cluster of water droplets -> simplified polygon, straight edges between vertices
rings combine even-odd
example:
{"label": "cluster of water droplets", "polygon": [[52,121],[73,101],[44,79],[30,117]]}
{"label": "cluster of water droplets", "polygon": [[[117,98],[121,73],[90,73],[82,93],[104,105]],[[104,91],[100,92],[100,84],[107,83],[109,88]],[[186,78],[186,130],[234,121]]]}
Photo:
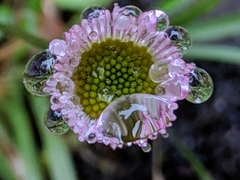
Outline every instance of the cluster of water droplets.
{"label": "cluster of water droplets", "polygon": [[[23,82],[26,88],[32,95],[40,97],[48,96],[49,94],[44,93],[42,89],[46,86],[46,82],[54,72],[53,71],[53,65],[54,65],[56,61],[56,57],[50,53],[51,52],[47,49],[36,54],[29,60],[24,69]],[[62,134],[66,133],[69,129],[68,125],[63,121],[63,118],[61,112],[49,109],[46,114],[44,120],[46,128],[52,133],[58,134]],[[57,104],[58,102],[59,104],[58,99],[53,99],[53,103]],[[64,84],[63,87],[61,88],[64,88]]]}

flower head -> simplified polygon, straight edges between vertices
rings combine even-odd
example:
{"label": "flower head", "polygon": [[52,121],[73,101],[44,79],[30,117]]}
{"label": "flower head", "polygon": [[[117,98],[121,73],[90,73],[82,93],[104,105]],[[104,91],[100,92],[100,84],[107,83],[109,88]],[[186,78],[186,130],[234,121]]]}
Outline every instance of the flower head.
{"label": "flower head", "polygon": [[[50,42],[48,49],[33,57],[26,67],[24,81],[27,88],[35,95],[50,95],[51,108],[48,112],[45,121],[48,127],[60,129],[59,134],[67,131],[69,127],[77,134],[79,141],[86,141],[90,143],[103,143],[113,148],[135,144],[147,151],[151,149],[147,139],[156,139],[158,134],[162,134],[164,138],[168,135],[166,130],[176,118],[173,111],[178,108],[176,101],[187,98],[190,102],[199,103],[208,99],[212,92],[212,81],[210,77],[204,70],[195,67],[193,63],[187,63],[181,58],[189,49],[191,41],[187,31],[183,28],[178,26],[169,26],[168,16],[162,10],[154,10],[143,12],[135,6],[129,6],[121,7],[116,3],[112,12],[101,7],[92,7],[85,10],[81,16],[81,21],[79,25],[73,25],[68,32],[63,33],[64,40],[56,39]],[[32,64],[37,72],[45,68],[45,74],[31,76]],[[58,121],[62,123],[51,124],[50,121]],[[42,55],[41,59],[36,57]]]}

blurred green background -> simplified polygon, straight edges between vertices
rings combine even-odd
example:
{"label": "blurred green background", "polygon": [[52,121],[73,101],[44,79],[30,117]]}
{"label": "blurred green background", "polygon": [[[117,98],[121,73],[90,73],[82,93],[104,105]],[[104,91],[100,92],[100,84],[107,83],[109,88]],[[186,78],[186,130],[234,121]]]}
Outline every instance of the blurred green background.
{"label": "blurred green background", "polygon": [[[0,0],[0,7],[0,135],[0,180],[43,180],[112,179],[181,179],[199,179],[203,180],[218,179],[240,179],[239,171],[240,167],[240,145],[239,125],[238,121],[240,117],[236,113],[240,111],[239,99],[240,93],[239,89],[240,51],[240,0],[140,0],[136,1],[126,0],[119,1],[105,0],[67,0]],[[164,10],[169,16],[171,25],[179,25],[188,30],[193,42],[192,48],[183,58],[188,61],[193,61],[205,68],[212,76],[216,85],[214,98],[207,103],[196,105],[180,101],[177,122],[187,125],[178,125],[170,131],[170,137],[166,140],[159,137],[157,141],[152,143],[153,147],[152,152],[146,154],[134,147],[113,151],[107,147],[99,145],[90,145],[78,142],[76,136],[71,132],[61,136],[52,135],[45,128],[43,122],[44,115],[49,106],[48,99],[32,97],[25,89],[22,82],[22,78],[24,67],[30,57],[36,53],[48,47],[48,42],[55,38],[60,37],[62,33],[75,23],[79,23],[79,16],[82,10],[91,5],[99,5],[112,9],[113,2],[117,2],[122,6],[131,4],[139,7],[143,10],[158,9]],[[208,134],[219,131],[218,139],[225,138],[224,129],[220,132],[218,128],[225,127],[224,121],[229,121],[220,114],[224,112],[228,113],[226,117],[231,118],[229,127],[235,127],[234,131],[230,131],[230,139],[234,150],[220,152],[218,161],[213,166],[209,160],[215,158],[206,156],[221,149],[225,149],[221,145],[225,143],[220,143],[210,148],[208,154],[208,145],[206,151],[199,149],[197,144],[208,140]],[[225,154],[232,165],[222,171],[222,158],[226,158]],[[201,117],[206,124],[219,119],[218,126],[213,125],[207,129],[202,124]],[[190,130],[194,125],[196,131],[191,134],[183,135],[186,131]],[[230,108],[237,111],[226,111],[226,103],[231,104]],[[200,130],[199,135],[194,135]],[[227,87],[231,88],[229,92]]]}

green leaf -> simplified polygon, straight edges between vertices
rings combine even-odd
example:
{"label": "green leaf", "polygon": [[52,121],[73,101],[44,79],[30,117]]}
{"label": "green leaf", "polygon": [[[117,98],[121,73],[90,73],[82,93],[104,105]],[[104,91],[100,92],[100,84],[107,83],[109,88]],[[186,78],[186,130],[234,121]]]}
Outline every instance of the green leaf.
{"label": "green leaf", "polygon": [[190,3],[187,4],[185,8],[181,9],[183,10],[179,12],[174,14],[175,15],[171,17],[171,24],[175,25],[182,24],[180,25],[186,24],[194,20],[202,14],[203,14],[213,9],[217,5],[223,1],[221,0],[210,0],[212,1],[206,0],[195,0]]}
{"label": "green leaf", "polygon": [[217,5],[223,1],[224,0],[210,0],[212,1],[206,0],[174,0],[168,1],[170,0],[166,0],[162,2],[161,2],[156,5],[158,7],[168,14],[168,15],[170,19],[170,23],[173,25],[181,25],[185,24],[194,20],[200,15],[205,13],[213,9]]}
{"label": "green leaf", "polygon": [[170,0],[166,0],[164,1],[160,1],[153,6],[152,9],[156,8],[154,7],[158,7],[162,10],[167,13],[169,17],[173,17],[177,12],[181,12],[185,7],[186,6],[193,1],[195,0],[174,0],[168,1]]}
{"label": "green leaf", "polygon": [[54,0],[54,2],[55,2],[57,6],[61,7],[62,9],[77,10],[81,10],[87,8],[85,7],[95,6],[93,5],[102,6],[104,7],[109,5],[114,0],[97,0],[99,1],[93,0],[67,0],[69,1],[63,0]]}
{"label": "green leaf", "polygon": [[204,22],[198,22],[188,27],[186,25],[186,28],[189,32],[194,42],[195,41],[213,41],[223,39],[229,37],[239,36],[240,32],[239,30],[240,28],[240,11],[231,14],[225,15],[219,18],[214,18],[208,21]]}
{"label": "green leaf", "polygon": [[198,44],[194,44],[190,50],[184,57],[192,59],[207,60],[215,61],[219,62],[234,63],[240,63],[240,47],[221,45],[210,45]]}
{"label": "green leaf", "polygon": [[171,131],[169,138],[172,143],[179,151],[186,160],[188,160],[189,163],[193,170],[195,171],[199,178],[199,180],[213,180],[213,177],[211,175],[202,163],[198,158],[186,145],[180,138],[176,138],[178,137]]}

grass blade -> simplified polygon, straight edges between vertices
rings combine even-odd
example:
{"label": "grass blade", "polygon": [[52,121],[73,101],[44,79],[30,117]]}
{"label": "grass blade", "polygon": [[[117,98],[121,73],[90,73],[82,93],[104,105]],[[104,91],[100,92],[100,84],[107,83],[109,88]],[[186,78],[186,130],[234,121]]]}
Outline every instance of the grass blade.
{"label": "grass blade", "polygon": [[39,159],[37,153],[36,145],[33,136],[33,132],[31,128],[30,121],[26,112],[23,101],[21,88],[18,88],[23,86],[21,82],[19,81],[14,81],[16,82],[12,82],[10,91],[12,96],[7,98],[9,99],[2,100],[0,103],[2,109],[8,117],[12,128],[14,133],[14,140],[19,151],[21,157],[22,157],[25,166],[23,167],[26,173],[25,174],[25,179],[28,180],[43,180],[39,163]]}
{"label": "grass blade", "polygon": [[33,107],[33,111],[36,118],[37,124],[39,128],[40,134],[43,144],[50,176],[52,180],[77,180],[76,174],[73,163],[71,159],[71,155],[69,150],[66,144],[63,139],[59,136],[54,135],[49,133],[44,126],[43,120],[45,112],[49,107],[49,103],[47,103],[46,99],[41,99],[33,97],[28,98],[30,99],[31,107]]}
{"label": "grass blade", "polygon": [[205,167],[195,154],[187,147],[181,139],[176,137],[172,131],[171,134],[169,137],[169,138],[172,143],[179,151],[186,160],[188,160],[189,163],[192,168],[197,174],[199,178],[199,180],[213,180],[213,178]]}
{"label": "grass blade", "polygon": [[235,63],[240,63],[240,48],[234,46],[218,45],[205,45],[195,44],[191,49],[184,57],[192,59],[207,60],[216,61],[216,62]]}
{"label": "grass blade", "polygon": [[194,42],[195,41],[202,41],[200,42],[207,41],[213,41],[223,39],[229,37],[239,36],[240,22],[240,11],[232,14],[226,15],[217,19],[213,19],[203,23],[195,24],[192,26],[186,27],[186,28],[189,32]]}

